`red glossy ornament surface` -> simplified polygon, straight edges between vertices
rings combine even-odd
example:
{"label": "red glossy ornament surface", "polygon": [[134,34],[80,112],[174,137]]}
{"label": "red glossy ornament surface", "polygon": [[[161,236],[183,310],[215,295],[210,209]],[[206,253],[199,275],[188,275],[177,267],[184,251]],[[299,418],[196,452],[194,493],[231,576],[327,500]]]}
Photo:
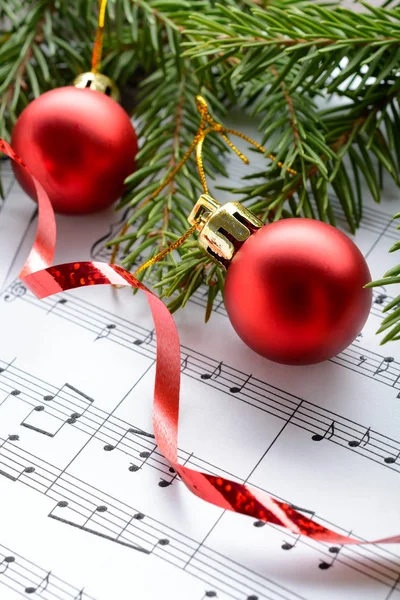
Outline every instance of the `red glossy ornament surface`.
{"label": "red glossy ornament surface", "polygon": [[[52,90],[35,99],[21,114],[13,130],[12,143],[15,150],[46,190],[55,211],[67,214],[85,214],[99,210],[113,203],[122,193],[124,180],[134,169],[137,150],[137,137],[127,114],[116,102],[104,94],[88,89],[79,89],[71,86]],[[14,165],[16,177],[26,192],[35,200],[35,192],[30,178],[20,166]]]}
{"label": "red glossy ornament surface", "polygon": [[372,291],[362,287],[371,280],[370,272],[363,256],[354,243],[345,235],[332,226],[310,219],[288,219],[264,226],[247,240],[234,257],[228,269],[225,287],[225,304],[232,324],[238,334],[250,348],[269,359],[281,363],[298,365],[316,363],[333,357],[349,345],[361,330],[368,316],[372,299]]}

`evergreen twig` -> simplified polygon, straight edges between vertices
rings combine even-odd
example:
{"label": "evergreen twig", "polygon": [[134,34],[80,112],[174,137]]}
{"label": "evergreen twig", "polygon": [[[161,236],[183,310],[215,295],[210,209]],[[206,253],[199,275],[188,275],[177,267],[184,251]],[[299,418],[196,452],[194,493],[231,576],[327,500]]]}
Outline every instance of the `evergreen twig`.
{"label": "evergreen twig", "polygon": [[[193,98],[200,92],[220,119],[231,106],[240,106],[258,122],[262,144],[282,162],[299,173],[294,177],[268,160],[260,172],[248,176],[240,189],[229,189],[265,221],[294,216],[317,218],[334,224],[337,205],[353,233],[362,219],[362,190],[365,185],[376,202],[380,201],[382,173],[400,183],[400,77],[400,2],[387,0],[378,8],[365,4],[363,14],[341,8],[338,0],[323,4],[308,0],[140,0],[109,0],[104,52],[103,71],[123,87],[133,79],[139,89],[135,114],[141,145],[136,170],[127,180],[127,190],[118,207],[128,209],[125,231],[111,246],[121,242],[119,260],[130,270],[145,256],[149,258],[188,229],[186,218],[201,191],[193,159],[188,162],[171,184],[149,203],[145,200],[181,159],[192,140],[199,121]],[[18,115],[35,96],[51,88],[70,83],[79,72],[88,70],[97,16],[97,0],[0,0],[0,136],[8,138]],[[198,247],[194,237],[146,272],[146,276],[169,302],[172,311],[184,305],[202,283],[209,288],[206,318],[210,317],[213,300],[223,288],[224,276]],[[204,147],[207,172],[225,174],[222,141],[211,135]],[[400,310],[394,310],[381,325],[388,332],[383,341],[400,338]],[[400,267],[390,271],[378,284],[400,282]],[[325,100],[335,97],[340,102],[323,107]]]}

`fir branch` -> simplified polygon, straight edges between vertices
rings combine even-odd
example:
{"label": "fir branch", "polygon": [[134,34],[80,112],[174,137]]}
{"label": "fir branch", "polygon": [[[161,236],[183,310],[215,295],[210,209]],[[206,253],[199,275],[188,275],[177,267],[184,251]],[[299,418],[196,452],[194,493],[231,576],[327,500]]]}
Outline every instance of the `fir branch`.
{"label": "fir branch", "polygon": [[[189,67],[183,64],[180,71],[169,66],[166,75],[163,69],[159,69],[147,78],[141,87],[140,100],[136,113],[139,123],[139,135],[144,141],[138,156],[138,169],[127,181],[128,190],[121,202],[120,206],[132,206],[132,212],[126,224],[135,224],[132,230],[110,244],[123,242],[121,259],[124,266],[131,269],[137,262],[139,256],[151,245],[149,257],[156,254],[162,246],[180,237],[188,227],[187,216],[201,191],[201,187],[193,158],[191,158],[169,187],[154,198],[151,203],[146,200],[184,155],[196,132],[198,120],[198,115],[194,100],[196,95],[201,92],[206,96],[211,104],[217,102],[211,90],[206,88]],[[219,140],[215,140],[214,144],[205,150],[205,163],[224,173],[224,169],[220,159],[216,158],[216,148],[220,154],[225,149]],[[169,257],[154,268],[156,281],[160,280],[160,274],[176,264],[174,257]]]}
{"label": "fir branch", "polygon": [[[400,177],[400,100],[400,10],[398,1],[387,1],[381,9],[365,4],[365,13],[355,13],[339,7],[337,0],[327,4],[304,0],[227,0],[219,4],[213,0],[109,0],[102,71],[123,87],[133,80],[140,89],[135,114],[142,142],[135,172],[127,179],[127,191],[119,205],[129,209],[119,257],[130,270],[142,259],[156,254],[160,248],[176,240],[188,228],[186,217],[202,189],[192,159],[169,186],[150,202],[146,200],[183,156],[198,126],[198,115],[193,101],[197,92],[203,94],[219,118],[233,105],[246,108],[259,124],[262,143],[286,165],[298,171],[297,177],[267,161],[260,172],[246,179],[241,189],[230,190],[266,221],[296,215],[322,219],[334,224],[337,202],[352,232],[357,228],[362,217],[362,183],[366,184],[375,200],[380,200],[382,173],[389,175],[398,185]],[[96,0],[0,0],[0,91],[0,134],[8,139],[17,116],[35,96],[54,87],[69,84],[79,72],[89,69],[98,8]],[[186,241],[180,249],[146,272],[146,277],[169,299],[172,310],[184,305],[203,281],[208,287],[207,319],[218,291],[223,291],[223,275],[197,246],[195,237]],[[206,167],[210,176],[216,171],[224,174],[223,155],[225,148],[220,139],[210,136],[204,146]],[[322,99],[341,98],[340,106],[321,109]],[[400,274],[386,276],[386,284]],[[388,327],[398,325],[393,319]]]}

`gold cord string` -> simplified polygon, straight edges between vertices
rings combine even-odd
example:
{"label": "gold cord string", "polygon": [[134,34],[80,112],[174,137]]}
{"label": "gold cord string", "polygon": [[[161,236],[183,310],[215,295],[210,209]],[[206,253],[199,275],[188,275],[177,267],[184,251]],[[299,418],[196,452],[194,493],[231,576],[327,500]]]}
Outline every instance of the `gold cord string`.
{"label": "gold cord string", "polygon": [[[249,159],[232,143],[227,134],[234,135],[246,141],[265,154],[273,161],[276,161],[275,156],[267,153],[265,148],[247,135],[233,129],[224,127],[213,119],[209,112],[206,100],[201,96],[196,96],[196,106],[201,116],[200,125],[192,143],[183,157],[166,178],[149,197],[140,204],[139,208],[143,207],[156,197],[174,178],[195,150],[196,162],[201,183],[205,194],[209,194],[205,172],[202,153],[204,140],[209,133],[214,132],[220,134],[225,143],[230,147],[245,164],[249,164]],[[143,270],[161,260],[184,243],[194,232],[197,228],[197,222],[177,240],[140,266],[134,273],[134,277]],[[119,248],[119,244],[115,244],[111,258],[111,263],[114,263]],[[123,237],[131,224],[127,223],[120,232],[119,237]],[[297,171],[286,166],[286,170],[293,175],[297,175]],[[278,161],[277,164],[280,168],[285,168],[285,164]]]}
{"label": "gold cord string", "polygon": [[107,2],[107,0],[99,0],[99,15],[98,22],[95,39],[92,56],[92,65],[91,72],[95,74],[99,72],[101,64],[104,38],[105,17]]}
{"label": "gold cord string", "polygon": [[154,257],[143,264],[134,272],[134,277],[143,270],[155,263],[159,261],[174,250],[184,243],[195,231],[197,227],[197,222],[196,222],[177,240],[169,246],[161,251]]}

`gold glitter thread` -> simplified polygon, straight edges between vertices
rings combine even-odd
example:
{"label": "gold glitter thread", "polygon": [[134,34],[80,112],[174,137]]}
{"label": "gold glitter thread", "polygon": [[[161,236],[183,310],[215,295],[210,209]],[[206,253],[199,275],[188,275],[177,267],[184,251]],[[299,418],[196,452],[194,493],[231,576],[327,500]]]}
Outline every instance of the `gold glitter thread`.
{"label": "gold glitter thread", "polygon": [[202,159],[202,155],[203,143],[205,138],[204,134],[199,140],[196,146],[196,161],[198,169],[199,175],[203,189],[205,194],[209,194],[204,167]]}
{"label": "gold glitter thread", "polygon": [[[207,102],[202,96],[198,95],[196,98],[196,105],[201,117],[200,125],[192,143],[183,157],[167,177],[153,193],[145,200],[141,203],[140,208],[144,206],[154,199],[174,178],[178,172],[188,160],[194,150],[196,150],[196,162],[202,186],[205,194],[209,194],[206,178],[202,154],[203,144],[207,135],[212,132],[219,133],[225,142],[237,155],[245,164],[249,164],[249,160],[231,141],[226,134],[234,135],[246,141],[265,154],[273,161],[276,161],[275,156],[271,154],[267,154],[267,150],[257,142],[248,136],[236,130],[224,127],[213,119],[209,112]],[[161,260],[170,253],[181,245],[194,233],[197,228],[197,222],[189,230],[184,233],[182,237],[142,265],[135,271],[134,276],[143,270]],[[116,243],[111,256],[111,264],[114,264],[117,253],[120,245]],[[122,237],[129,228],[129,223],[123,227],[118,237]],[[298,175],[295,170],[288,167],[285,169],[293,175]],[[285,168],[285,164],[278,161],[276,164],[281,168]],[[209,127],[205,128],[208,123]],[[103,4],[107,1],[103,0]]]}
{"label": "gold glitter thread", "polygon": [[183,157],[176,166],[171,172],[165,180],[140,206],[141,207],[145,206],[152,200],[166,187],[172,182],[175,176],[187,161],[195,148],[200,138],[197,134],[192,143],[187,151]]}
{"label": "gold glitter thread", "polygon": [[139,273],[162,259],[180,246],[193,234],[197,227],[197,222],[191,226],[189,230],[184,233],[179,239],[174,242],[169,246],[150,259],[138,268],[133,274],[134,278]]}
{"label": "gold glitter thread", "polygon": [[92,56],[92,67],[91,69],[92,73],[98,73],[100,69],[102,56],[104,36],[105,18],[106,8],[107,4],[107,0],[99,0],[99,16],[94,45]]}

